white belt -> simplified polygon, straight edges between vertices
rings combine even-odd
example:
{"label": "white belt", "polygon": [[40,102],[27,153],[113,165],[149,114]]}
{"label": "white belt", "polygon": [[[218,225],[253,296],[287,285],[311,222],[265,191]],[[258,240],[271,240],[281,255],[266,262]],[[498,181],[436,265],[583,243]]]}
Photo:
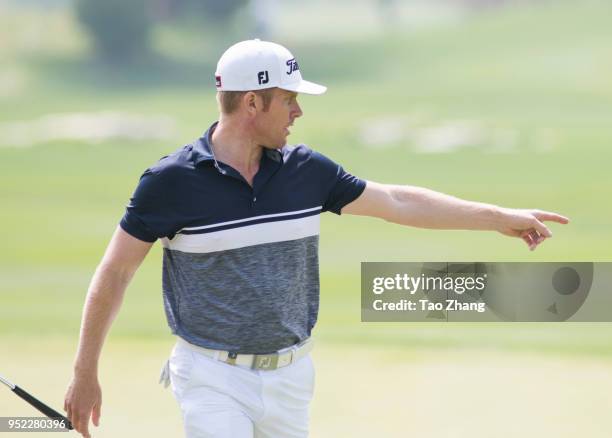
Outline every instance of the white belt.
{"label": "white belt", "polygon": [[[300,343],[273,353],[265,354],[233,354],[227,351],[209,349],[192,344],[179,337],[177,337],[179,343],[193,350],[219,361],[232,365],[236,365],[245,366],[257,370],[273,370],[290,365],[306,355],[312,350],[314,342],[311,337]],[[169,373],[169,361],[166,361],[162,370],[160,377],[160,382],[166,387],[170,384]]]}
{"label": "white belt", "polygon": [[226,351],[210,349],[198,346],[190,343],[179,337],[177,342],[216,360],[232,365],[239,365],[258,370],[272,370],[287,366],[308,354],[312,350],[313,346],[312,338],[308,338],[300,343],[273,353],[265,354],[237,354]]}

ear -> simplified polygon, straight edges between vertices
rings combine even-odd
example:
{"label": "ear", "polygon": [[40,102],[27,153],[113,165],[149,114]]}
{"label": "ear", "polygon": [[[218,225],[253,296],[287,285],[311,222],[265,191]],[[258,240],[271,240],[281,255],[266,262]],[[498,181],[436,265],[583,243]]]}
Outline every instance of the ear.
{"label": "ear", "polygon": [[254,92],[250,91],[245,93],[242,99],[244,107],[250,115],[255,115],[258,111],[261,104],[257,95]]}

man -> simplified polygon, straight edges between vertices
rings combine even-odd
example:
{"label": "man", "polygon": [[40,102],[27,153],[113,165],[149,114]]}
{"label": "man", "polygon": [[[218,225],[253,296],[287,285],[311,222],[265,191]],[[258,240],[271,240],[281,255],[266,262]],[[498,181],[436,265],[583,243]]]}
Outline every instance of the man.
{"label": "man", "polygon": [[304,437],[308,435],[308,409],[313,389],[313,368],[308,353],[312,345],[310,335],[317,318],[319,290],[318,267],[319,215],[325,211],[379,217],[391,222],[423,228],[492,230],[523,239],[532,250],[552,235],[544,221],[569,222],[558,214],[534,210],[517,210],[466,201],[421,188],[367,182],[349,174],[331,160],[305,146],[285,146],[290,126],[303,114],[297,101],[297,93],[322,94],[327,88],[302,79],[297,61],[286,48],[273,43],[254,40],[241,42],[229,48],[219,60],[216,76],[220,117],[201,138],[166,157],[145,172],[93,278],[87,295],[73,378],[66,395],[65,408],[77,431],[87,438],[90,416],[96,426],[100,421],[101,393],[97,377],[98,360],[104,339],[121,304],[125,289],[154,242],[160,238],[164,247],[163,296],[168,323],[177,340],[167,369],[175,396],[181,408],[187,438]]}

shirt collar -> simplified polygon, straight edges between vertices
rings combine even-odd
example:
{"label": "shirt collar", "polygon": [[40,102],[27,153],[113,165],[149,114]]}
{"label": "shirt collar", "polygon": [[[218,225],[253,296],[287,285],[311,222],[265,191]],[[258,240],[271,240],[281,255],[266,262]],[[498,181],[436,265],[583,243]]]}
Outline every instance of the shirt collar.
{"label": "shirt collar", "polygon": [[[214,130],[218,124],[216,120],[208,129],[194,144],[193,151],[194,163],[197,165],[205,161],[214,161],[215,159],[211,146],[212,141],[211,137]],[[283,163],[283,155],[280,149],[272,149],[264,148],[264,155],[275,162],[279,163]]]}
{"label": "shirt collar", "polygon": [[283,155],[280,149],[271,149],[265,148],[264,152],[267,158],[268,158],[278,163],[283,163]]}
{"label": "shirt collar", "polygon": [[212,150],[210,146],[212,133],[217,126],[218,122],[214,122],[202,136],[194,143],[193,152],[195,166],[205,161],[214,161],[214,158]]}

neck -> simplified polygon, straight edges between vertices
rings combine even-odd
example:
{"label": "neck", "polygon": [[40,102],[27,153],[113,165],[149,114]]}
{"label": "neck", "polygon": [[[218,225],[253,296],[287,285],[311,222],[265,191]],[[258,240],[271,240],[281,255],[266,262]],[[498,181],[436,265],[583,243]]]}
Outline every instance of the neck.
{"label": "neck", "polygon": [[212,147],[214,155],[217,160],[229,165],[235,169],[251,184],[254,176],[257,172],[263,151],[263,147],[257,143],[245,124],[235,119],[221,116],[218,124],[212,134]]}

